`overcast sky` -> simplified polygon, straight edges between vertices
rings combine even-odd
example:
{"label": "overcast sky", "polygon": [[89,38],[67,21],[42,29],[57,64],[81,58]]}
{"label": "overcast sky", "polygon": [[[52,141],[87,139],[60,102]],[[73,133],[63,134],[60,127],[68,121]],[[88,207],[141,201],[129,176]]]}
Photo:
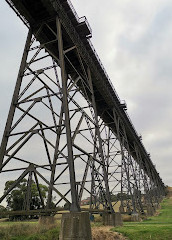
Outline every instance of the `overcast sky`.
{"label": "overcast sky", "polygon": [[[172,0],[110,0],[106,1],[98,0],[73,0],[72,3],[80,16],[86,15],[89,22],[92,28],[93,34],[92,42],[100,57],[121,100],[126,100],[128,108],[128,113],[138,133],[142,135],[144,144],[147,150],[151,154],[151,158],[162,178],[165,184],[172,185],[172,102],[172,79],[171,81],[172,72]],[[1,139],[5,124],[20,62],[26,37],[27,30],[21,21],[9,7],[5,0],[0,0],[0,137]]]}

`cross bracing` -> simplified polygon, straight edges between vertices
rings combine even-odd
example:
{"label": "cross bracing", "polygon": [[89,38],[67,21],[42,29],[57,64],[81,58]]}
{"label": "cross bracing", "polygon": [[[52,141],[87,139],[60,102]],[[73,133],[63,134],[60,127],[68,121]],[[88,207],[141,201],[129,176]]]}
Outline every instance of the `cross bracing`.
{"label": "cross bracing", "polygon": [[[29,193],[32,179],[36,181],[38,189],[40,181],[49,187],[47,204],[42,201],[42,208],[50,208],[52,196],[56,196],[56,206],[65,202],[71,204],[71,211],[80,211],[80,203],[85,197],[90,197],[90,209],[96,209],[103,205],[103,209],[113,212],[113,206],[117,201],[121,201],[121,211],[138,212],[143,212],[145,203],[155,204],[159,202],[160,197],[164,194],[164,185],[129,118],[125,110],[125,106],[121,102],[109,79],[107,74],[90,41],[91,31],[86,19],[79,19],[70,2],[66,1],[24,1],[7,1],[28,27],[29,31],[17,81],[1,146],[1,176],[9,175],[9,171],[15,175],[16,183],[0,198],[1,202],[23,178],[28,178],[28,191],[23,209],[28,210],[30,205],[31,197]],[[111,196],[119,193],[119,199],[112,203]]]}

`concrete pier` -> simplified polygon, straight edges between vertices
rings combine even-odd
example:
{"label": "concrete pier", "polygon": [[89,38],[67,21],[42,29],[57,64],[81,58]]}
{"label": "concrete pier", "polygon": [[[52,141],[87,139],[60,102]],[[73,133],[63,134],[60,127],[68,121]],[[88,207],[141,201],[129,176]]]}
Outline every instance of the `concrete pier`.
{"label": "concrete pier", "polygon": [[148,204],[147,207],[147,215],[150,216],[154,216],[155,212],[155,208],[150,204]]}
{"label": "concrete pier", "polygon": [[103,225],[108,226],[122,226],[123,224],[121,213],[117,212],[115,213],[111,213],[113,214],[108,213],[104,213],[103,216]]}
{"label": "concrete pier", "polygon": [[131,222],[140,222],[141,220],[140,215],[136,212],[137,213],[132,213],[131,216]]}
{"label": "concrete pier", "polygon": [[65,213],[62,215],[61,226],[61,230],[59,238],[59,240],[92,240],[91,229],[90,221],[88,212],[78,212],[76,213]]}

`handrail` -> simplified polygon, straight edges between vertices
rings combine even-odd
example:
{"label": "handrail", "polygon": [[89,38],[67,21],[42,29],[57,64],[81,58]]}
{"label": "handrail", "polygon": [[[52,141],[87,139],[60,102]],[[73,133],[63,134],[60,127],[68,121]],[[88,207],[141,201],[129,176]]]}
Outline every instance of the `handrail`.
{"label": "handrail", "polygon": [[70,7],[78,22],[79,22],[79,17],[71,1],[69,0],[67,0],[68,4]]}
{"label": "handrail", "polygon": [[25,16],[22,16],[16,8],[12,1],[10,0],[6,0],[6,1],[9,5],[14,11],[17,15],[23,22],[29,29],[30,27],[29,22],[23,17]]}

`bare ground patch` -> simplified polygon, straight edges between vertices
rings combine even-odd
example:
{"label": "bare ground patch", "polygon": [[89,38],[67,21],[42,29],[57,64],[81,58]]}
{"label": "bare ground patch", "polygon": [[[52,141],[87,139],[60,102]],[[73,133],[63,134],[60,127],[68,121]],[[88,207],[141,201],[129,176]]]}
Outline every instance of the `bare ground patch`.
{"label": "bare ground patch", "polygon": [[100,227],[96,227],[92,228],[92,240],[126,240],[126,238],[121,234],[116,232],[112,232],[109,230],[113,227],[102,226]]}

